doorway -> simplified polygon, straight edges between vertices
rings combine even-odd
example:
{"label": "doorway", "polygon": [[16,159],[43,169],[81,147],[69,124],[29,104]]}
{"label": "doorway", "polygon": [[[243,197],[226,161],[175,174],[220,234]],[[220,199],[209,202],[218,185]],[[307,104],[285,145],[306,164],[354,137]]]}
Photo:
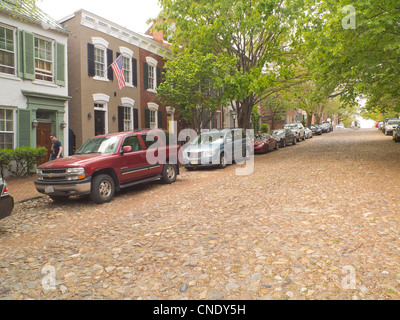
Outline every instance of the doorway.
{"label": "doorway", "polygon": [[37,147],[45,147],[47,150],[47,155],[40,159],[38,165],[42,164],[45,162],[49,161],[49,159],[51,152],[51,146],[52,144],[50,138],[49,138],[52,132],[52,125],[51,123],[47,123],[39,122],[37,127],[36,130],[36,135]]}
{"label": "doorway", "polygon": [[94,111],[95,132],[95,136],[104,134],[106,133],[105,126],[105,111],[95,110]]}

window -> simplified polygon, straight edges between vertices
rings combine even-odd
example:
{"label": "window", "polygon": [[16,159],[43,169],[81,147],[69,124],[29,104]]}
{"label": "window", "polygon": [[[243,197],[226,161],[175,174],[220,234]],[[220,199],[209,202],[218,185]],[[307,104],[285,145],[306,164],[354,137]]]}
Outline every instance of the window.
{"label": "window", "polygon": [[130,136],[125,139],[122,147],[126,146],[130,146],[132,147],[132,151],[138,151],[142,150],[142,148],[139,140],[137,136]]}
{"label": "window", "polygon": [[13,149],[14,147],[14,114],[13,110],[7,109],[0,109],[0,149]]}
{"label": "window", "polygon": [[131,83],[131,59],[127,57],[123,56],[123,61],[124,75],[126,85]]}
{"label": "window", "polygon": [[151,89],[155,89],[156,85],[155,84],[155,67],[150,65],[148,67],[148,88]]}
{"label": "window", "polygon": [[53,46],[52,42],[39,38],[35,38],[35,79],[47,81],[53,82]]}
{"label": "window", "polygon": [[153,129],[157,128],[157,112],[153,110],[150,110],[150,128]]}
{"label": "window", "polygon": [[94,51],[94,55],[95,71],[95,75],[99,77],[104,77],[105,75],[105,50],[100,48],[95,48]]}
{"label": "window", "polygon": [[0,26],[0,73],[5,73],[15,75],[15,55],[14,34],[14,30],[10,29]]}
{"label": "window", "polygon": [[129,131],[133,129],[132,112],[132,108],[130,107],[124,107],[124,114],[123,119],[124,131]]}

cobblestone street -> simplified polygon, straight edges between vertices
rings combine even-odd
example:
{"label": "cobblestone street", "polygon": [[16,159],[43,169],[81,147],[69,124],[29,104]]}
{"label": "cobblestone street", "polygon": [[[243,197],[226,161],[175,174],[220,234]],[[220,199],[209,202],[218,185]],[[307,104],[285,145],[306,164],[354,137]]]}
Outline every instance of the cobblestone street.
{"label": "cobblestone street", "polygon": [[46,197],[16,204],[13,215],[0,222],[0,299],[313,299],[400,299],[400,146],[376,129],[345,130],[322,135],[263,155],[255,155],[254,174],[242,176],[234,175],[239,165],[231,165],[224,169],[203,169],[190,172],[183,168],[175,184],[165,185],[155,182],[130,188],[118,193],[109,204],[96,205],[88,199],[76,199],[63,203],[54,203]]}

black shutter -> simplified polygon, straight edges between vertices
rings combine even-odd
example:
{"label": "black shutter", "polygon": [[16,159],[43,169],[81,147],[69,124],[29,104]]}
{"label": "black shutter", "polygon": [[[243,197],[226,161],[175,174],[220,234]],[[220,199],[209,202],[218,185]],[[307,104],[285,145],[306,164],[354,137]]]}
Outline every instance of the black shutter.
{"label": "black shutter", "polygon": [[144,111],[145,117],[145,128],[150,128],[150,111],[149,109],[145,109]]}
{"label": "black shutter", "polygon": [[148,81],[149,83],[148,76],[148,65],[145,61],[143,64],[143,77],[144,85],[144,89],[148,89]]}
{"label": "black shutter", "polygon": [[138,121],[139,120],[138,117],[138,109],[135,109],[134,107],[133,111],[133,115],[134,119],[133,117],[134,121],[133,119],[134,123],[134,129],[138,129],[139,128]]}
{"label": "black shutter", "polygon": [[132,85],[136,87],[137,87],[137,60],[134,58],[132,58]]}
{"label": "black shutter", "polygon": [[162,120],[163,120],[162,116],[162,112],[160,111],[158,111],[158,128],[162,128],[163,127],[162,124]]}
{"label": "black shutter", "polygon": [[89,42],[87,46],[88,48],[88,76],[91,77],[95,76],[95,71],[94,54],[94,45],[90,43]]}
{"label": "black shutter", "polygon": [[118,132],[123,132],[124,130],[124,107],[120,106],[118,106]]}
{"label": "black shutter", "polygon": [[156,74],[157,80],[156,78],[157,87],[160,85],[161,81],[161,72],[160,68],[156,67]]}
{"label": "black shutter", "polygon": [[107,68],[108,66],[107,72],[108,78],[109,80],[113,80],[113,71],[111,67],[109,67],[113,62],[113,51],[111,49],[107,49]]}

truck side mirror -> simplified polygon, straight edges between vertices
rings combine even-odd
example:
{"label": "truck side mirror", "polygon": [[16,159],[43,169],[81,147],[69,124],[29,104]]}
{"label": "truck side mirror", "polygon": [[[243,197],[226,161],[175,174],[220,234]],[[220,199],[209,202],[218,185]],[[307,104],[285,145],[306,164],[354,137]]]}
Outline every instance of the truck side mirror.
{"label": "truck side mirror", "polygon": [[123,153],[131,152],[132,151],[132,147],[130,146],[124,146],[122,152]]}

